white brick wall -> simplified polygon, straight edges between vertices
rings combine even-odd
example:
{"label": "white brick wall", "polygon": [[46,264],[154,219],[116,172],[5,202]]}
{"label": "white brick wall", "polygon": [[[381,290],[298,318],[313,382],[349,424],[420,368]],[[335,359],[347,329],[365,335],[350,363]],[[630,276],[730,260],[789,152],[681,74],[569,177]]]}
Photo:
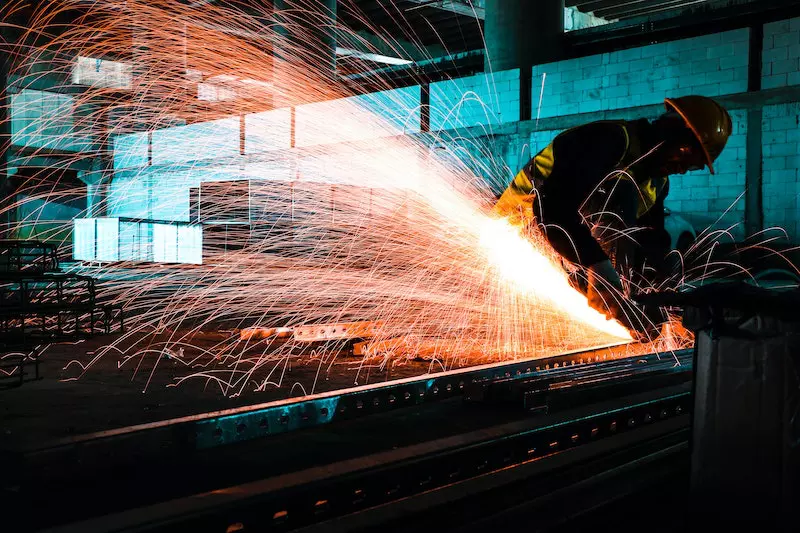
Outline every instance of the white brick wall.
{"label": "white brick wall", "polygon": [[233,117],[223,119],[157,130],[152,133],[152,165],[183,163],[206,159],[232,157],[239,154],[240,134],[240,117]]}
{"label": "white brick wall", "polygon": [[11,141],[13,145],[57,150],[78,151],[91,149],[93,140],[91,132],[87,131],[88,121],[76,125],[73,96],[37,90],[24,90],[11,96]]}
{"label": "white brick wall", "polygon": [[151,217],[149,201],[150,195],[149,191],[151,187],[150,170],[146,168],[134,170],[117,170],[108,189],[108,197],[107,216],[112,217],[125,217],[146,219]]}
{"label": "white brick wall", "polygon": [[800,103],[769,106],[764,107],[762,124],[763,146],[763,203],[765,227],[778,226],[785,228],[790,238],[795,241],[800,237],[800,176],[798,168],[800,164]]}
{"label": "white brick wall", "polygon": [[[749,30],[741,29],[726,32],[541,65],[534,67],[532,94],[534,105],[533,116],[548,117],[631,107],[659,103],[666,97],[675,97],[690,94],[699,94],[711,97],[747,91],[749,40]],[[544,95],[540,109],[537,104],[544,83]]]}
{"label": "white brick wall", "polygon": [[520,117],[519,69],[479,75],[434,83],[430,85],[430,127],[432,131],[483,125],[494,125],[518,121]]}
{"label": "white brick wall", "polygon": [[119,169],[144,166],[148,165],[149,134],[146,132],[135,133],[115,136],[113,144],[114,154],[114,168]]}
{"label": "white brick wall", "polygon": [[768,89],[800,84],[800,17],[771,23],[764,24],[764,47],[762,61],[762,89]]}
{"label": "white brick wall", "polygon": [[364,140],[420,132],[420,112],[421,90],[419,86],[408,87],[335,100],[304,105],[296,107],[296,123],[295,142],[296,146],[304,146]]}
{"label": "white brick wall", "polygon": [[281,108],[268,111],[245,115],[245,153],[247,154],[291,148],[291,108]]}

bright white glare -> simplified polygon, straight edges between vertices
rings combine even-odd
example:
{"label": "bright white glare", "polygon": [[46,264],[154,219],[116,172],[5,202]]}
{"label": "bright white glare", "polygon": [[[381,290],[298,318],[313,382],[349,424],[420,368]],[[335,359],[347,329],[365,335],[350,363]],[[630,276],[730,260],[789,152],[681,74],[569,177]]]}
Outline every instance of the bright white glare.
{"label": "bright white glare", "polygon": [[78,56],[72,71],[72,83],[78,85],[84,85],[108,88],[130,90],[132,81],[131,65],[126,63],[90,57]]}
{"label": "bright white glare", "polygon": [[408,65],[413,63],[413,61],[404,59],[377,54],[362,52],[353,49],[338,47],[336,49],[336,55],[344,57],[352,57],[365,60],[370,61],[392,65]]}

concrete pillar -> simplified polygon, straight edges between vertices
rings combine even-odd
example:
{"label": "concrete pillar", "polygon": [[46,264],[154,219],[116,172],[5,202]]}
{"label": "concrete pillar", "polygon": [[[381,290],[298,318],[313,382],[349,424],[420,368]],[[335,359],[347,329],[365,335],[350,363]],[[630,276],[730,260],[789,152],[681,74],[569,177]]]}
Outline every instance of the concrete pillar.
{"label": "concrete pillar", "polygon": [[[7,90],[8,86],[11,54],[4,53],[0,48],[0,239],[10,239],[13,220],[12,208],[15,188],[12,183],[8,165],[11,140],[11,96]],[[0,28],[0,42],[4,43],[9,42],[6,30]]]}
{"label": "concrete pillar", "polygon": [[324,99],[326,95],[323,89],[336,79],[336,44],[337,0],[274,0],[273,22],[276,36],[273,53],[275,58],[274,64],[274,74],[277,91],[275,102],[277,107],[310,101]]}
{"label": "concrete pillar", "polygon": [[107,202],[108,188],[111,182],[112,174],[105,168],[106,164],[102,159],[98,158],[92,162],[92,170],[78,172],[78,177],[86,186],[86,214],[82,216],[95,218],[107,216]]}
{"label": "concrete pillar", "polygon": [[[745,206],[745,228],[747,237],[751,237],[764,229],[763,189],[763,134],[762,130],[763,108],[747,111],[747,137],[746,144],[747,150]],[[748,92],[756,92],[762,90],[762,52],[764,48],[764,29],[762,23],[759,22],[750,27],[748,75]]]}
{"label": "concrete pillar", "polygon": [[101,218],[107,216],[107,193],[108,183],[102,180],[99,180],[94,183],[87,183],[87,207],[86,218]]}
{"label": "concrete pillar", "polygon": [[486,71],[501,71],[520,67],[525,68],[559,59],[563,48],[565,0],[485,0],[485,32],[486,50],[485,61]]}

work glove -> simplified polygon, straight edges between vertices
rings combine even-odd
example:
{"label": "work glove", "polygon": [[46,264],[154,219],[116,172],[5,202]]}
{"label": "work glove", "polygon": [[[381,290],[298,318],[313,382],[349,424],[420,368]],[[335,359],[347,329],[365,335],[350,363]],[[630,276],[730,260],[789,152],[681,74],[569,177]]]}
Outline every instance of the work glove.
{"label": "work glove", "polygon": [[621,280],[610,260],[604,260],[588,267],[587,272],[587,296],[590,306],[606,316],[616,318],[615,311],[616,303],[624,297],[622,293],[623,289]]}
{"label": "work glove", "polygon": [[659,336],[661,321],[654,321],[651,316],[624,295],[622,283],[620,278],[609,259],[589,266],[587,270],[587,296],[590,306],[610,319],[615,319],[628,329],[633,337],[640,342],[652,341]]}

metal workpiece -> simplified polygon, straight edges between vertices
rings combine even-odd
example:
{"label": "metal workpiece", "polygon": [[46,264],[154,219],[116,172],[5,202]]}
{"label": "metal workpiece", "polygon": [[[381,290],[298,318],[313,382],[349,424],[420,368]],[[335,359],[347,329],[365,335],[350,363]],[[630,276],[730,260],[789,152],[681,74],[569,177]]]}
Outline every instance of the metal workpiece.
{"label": "metal workpiece", "polygon": [[[492,365],[311,397],[207,414],[89,435],[27,454],[24,460],[34,474],[29,480],[37,487],[49,485],[48,513],[43,513],[41,526],[86,520],[73,525],[82,531],[190,529],[198,531],[225,531],[241,522],[248,529],[285,531],[345,519],[370,509],[399,505],[435,491],[453,491],[454,485],[501,475],[510,468],[519,479],[528,479],[531,466],[543,480],[574,465],[570,456],[594,457],[604,465],[608,455],[641,441],[657,452],[668,446],[650,442],[666,436],[670,446],[686,442],[687,414],[691,411],[690,386],[686,378],[664,383],[668,367],[679,368],[686,363],[686,353],[613,359],[618,350],[601,349],[538,360]],[[491,395],[515,382],[532,388],[552,409],[521,409],[525,403],[465,400],[465,394],[480,382]],[[88,498],[112,514],[94,521],[91,509],[76,504]],[[147,491],[133,490],[164,470],[171,475]],[[101,488],[96,483],[97,472],[113,469],[118,474]],[[572,475],[560,479],[566,488],[574,482]],[[618,387],[625,381],[635,382],[628,389]],[[50,471],[54,464],[74,466]],[[57,488],[71,485],[69,494]]]}
{"label": "metal workpiece", "polygon": [[365,416],[463,396],[468,384],[482,383],[514,376],[531,376],[561,369],[578,367],[622,357],[606,347],[583,351],[579,351],[554,357],[488,365],[399,380],[382,384],[360,387],[316,395],[305,400],[276,402],[267,405],[240,409],[229,413],[223,412],[194,421],[197,448],[207,448],[325,424],[338,420],[349,420]]}
{"label": "metal workpiece", "polygon": [[[579,480],[595,476],[622,461],[655,453],[685,451],[690,399],[687,384],[566,411],[556,416],[528,417],[467,432],[288,473],[72,525],[82,531],[132,531],[144,528],[151,531],[183,530],[206,531],[288,531],[298,529],[334,531],[366,530],[391,523],[392,529],[401,527],[394,519],[406,524],[414,517],[483,493],[496,499],[498,490],[505,493],[509,503],[517,503],[521,494],[508,494],[524,485],[524,497],[543,496],[556,487],[565,491]],[[461,520],[451,514],[453,524]]]}
{"label": "metal workpiece", "polygon": [[552,357],[491,364],[317,394],[295,399],[289,399],[189,416],[88,434],[43,444],[42,450],[60,449],[65,453],[83,447],[101,448],[113,446],[115,442],[139,442],[142,449],[153,448],[162,452],[185,453],[200,449],[208,449],[325,425],[335,421],[343,421],[444,400],[461,397],[468,383],[485,383],[499,379],[573,369],[600,362],[626,358],[624,352],[612,345],[567,353]]}
{"label": "metal workpiece", "polygon": [[562,367],[541,375],[523,375],[481,382],[473,382],[465,390],[465,400],[475,402],[480,401],[519,407],[529,411],[539,411],[550,412],[554,406],[559,405],[559,392],[568,392],[572,402],[588,403],[637,392],[642,388],[653,388],[654,384],[664,386],[685,382],[690,378],[692,367],[692,350],[682,350],[674,353],[654,354],[604,362],[578,368]]}

